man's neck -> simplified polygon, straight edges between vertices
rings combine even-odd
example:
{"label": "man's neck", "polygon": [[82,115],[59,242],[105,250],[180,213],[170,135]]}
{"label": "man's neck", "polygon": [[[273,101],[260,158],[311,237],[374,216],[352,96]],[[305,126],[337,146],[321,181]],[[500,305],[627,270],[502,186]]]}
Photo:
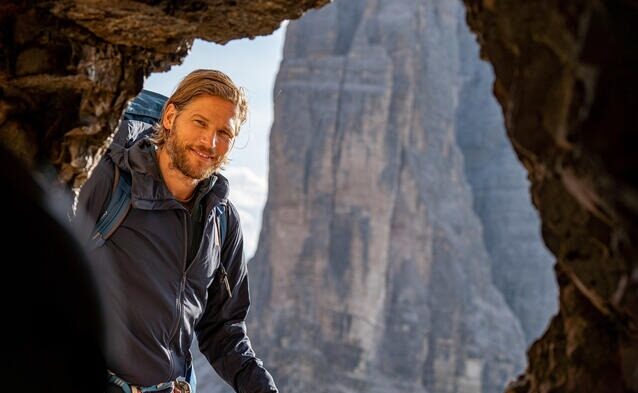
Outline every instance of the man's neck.
{"label": "man's neck", "polygon": [[173,167],[170,158],[165,149],[159,149],[157,153],[160,171],[164,181],[168,189],[177,200],[182,202],[187,201],[191,198],[196,187],[199,181],[186,176],[177,169]]}

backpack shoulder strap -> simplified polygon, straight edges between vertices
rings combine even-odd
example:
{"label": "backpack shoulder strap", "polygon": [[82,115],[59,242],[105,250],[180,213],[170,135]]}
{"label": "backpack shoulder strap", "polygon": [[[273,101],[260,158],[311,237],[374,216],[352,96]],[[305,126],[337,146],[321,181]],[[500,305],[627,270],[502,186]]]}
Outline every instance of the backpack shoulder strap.
{"label": "backpack shoulder strap", "polygon": [[115,231],[124,220],[130,209],[131,205],[131,182],[130,175],[125,172],[121,172],[117,165],[114,165],[114,179],[112,192],[106,209],[96,224],[92,239],[98,239],[107,240]]}

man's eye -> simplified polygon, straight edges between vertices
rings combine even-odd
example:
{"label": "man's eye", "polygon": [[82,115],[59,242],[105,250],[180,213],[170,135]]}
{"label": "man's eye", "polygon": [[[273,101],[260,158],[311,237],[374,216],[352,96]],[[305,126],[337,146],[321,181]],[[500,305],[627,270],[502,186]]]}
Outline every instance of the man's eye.
{"label": "man's eye", "polygon": [[200,120],[195,120],[195,122],[198,126],[202,127],[206,127],[206,123],[204,121]]}
{"label": "man's eye", "polygon": [[232,133],[227,130],[220,130],[220,132],[224,138],[228,139],[232,139],[233,136]]}

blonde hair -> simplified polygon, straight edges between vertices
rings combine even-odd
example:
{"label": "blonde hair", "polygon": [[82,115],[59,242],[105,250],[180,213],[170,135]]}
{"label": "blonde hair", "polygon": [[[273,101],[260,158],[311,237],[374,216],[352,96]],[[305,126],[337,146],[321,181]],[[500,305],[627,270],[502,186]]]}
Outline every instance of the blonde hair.
{"label": "blonde hair", "polygon": [[244,89],[235,85],[233,81],[225,74],[219,70],[198,69],[187,75],[179,84],[164,106],[159,121],[155,126],[155,131],[151,139],[154,144],[159,147],[163,146],[167,138],[167,130],[163,125],[163,120],[167,107],[171,104],[173,104],[178,113],[189,103],[195,98],[202,95],[210,95],[219,97],[228,100],[237,106],[237,125],[234,131],[236,136],[238,135],[241,127],[245,122],[247,117],[248,107]]}

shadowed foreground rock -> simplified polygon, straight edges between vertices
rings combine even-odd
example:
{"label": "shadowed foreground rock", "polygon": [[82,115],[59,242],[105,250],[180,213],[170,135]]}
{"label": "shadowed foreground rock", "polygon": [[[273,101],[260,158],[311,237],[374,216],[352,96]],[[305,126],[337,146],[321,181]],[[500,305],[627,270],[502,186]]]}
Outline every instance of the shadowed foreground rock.
{"label": "shadowed foreground rock", "polygon": [[483,56],[493,64],[496,76],[494,91],[503,108],[508,133],[519,158],[528,170],[532,185],[533,202],[540,211],[545,242],[557,258],[557,272],[560,289],[560,313],[554,318],[548,332],[529,350],[529,371],[508,391],[513,392],[637,392],[638,388],[638,159],[637,151],[638,97],[635,92],[638,85],[638,42],[636,36],[638,4],[628,1],[584,1],[577,4],[542,1],[523,3],[512,1],[466,1],[469,25],[478,34]]}
{"label": "shadowed foreground rock", "polygon": [[50,186],[55,179],[40,178],[36,181],[25,167],[4,147],[0,146],[0,180],[4,186],[0,198],[4,208],[3,221],[7,226],[3,232],[2,248],[4,255],[3,274],[5,278],[0,293],[5,302],[3,313],[5,339],[2,346],[4,361],[2,369],[3,391],[39,392],[100,392],[104,390],[106,370],[102,353],[103,326],[98,294],[82,248],[72,233],[64,215],[63,194],[56,194]]}

